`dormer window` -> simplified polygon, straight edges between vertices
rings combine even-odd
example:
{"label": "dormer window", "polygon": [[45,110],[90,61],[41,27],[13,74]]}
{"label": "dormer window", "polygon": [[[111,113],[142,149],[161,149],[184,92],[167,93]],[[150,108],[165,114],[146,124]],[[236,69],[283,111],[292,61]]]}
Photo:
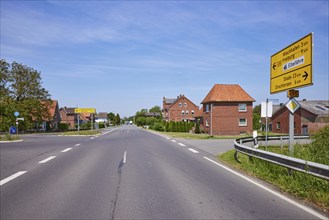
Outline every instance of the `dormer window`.
{"label": "dormer window", "polygon": [[182,107],[182,103],[179,103],[179,107]]}

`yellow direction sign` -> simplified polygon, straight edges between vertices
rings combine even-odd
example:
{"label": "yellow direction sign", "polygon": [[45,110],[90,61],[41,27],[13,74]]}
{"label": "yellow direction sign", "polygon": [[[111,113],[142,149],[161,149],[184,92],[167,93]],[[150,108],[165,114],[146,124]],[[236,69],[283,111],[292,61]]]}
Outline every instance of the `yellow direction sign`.
{"label": "yellow direction sign", "polygon": [[287,102],[285,106],[287,107],[292,114],[300,107],[300,104],[293,98],[291,99]]}
{"label": "yellow direction sign", "polygon": [[76,108],[75,111],[75,113],[96,113],[96,109],[94,108]]}
{"label": "yellow direction sign", "polygon": [[306,36],[271,56],[270,79],[270,93],[276,93],[313,84],[312,75],[312,60],[313,52],[312,54],[313,42],[313,33]]}

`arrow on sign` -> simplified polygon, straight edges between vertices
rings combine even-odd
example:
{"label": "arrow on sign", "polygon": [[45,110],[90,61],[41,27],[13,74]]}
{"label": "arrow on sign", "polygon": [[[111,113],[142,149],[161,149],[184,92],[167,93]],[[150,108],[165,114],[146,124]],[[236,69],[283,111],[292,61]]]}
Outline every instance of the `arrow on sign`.
{"label": "arrow on sign", "polygon": [[305,71],[304,72],[305,74],[303,76],[305,81],[307,79],[308,75],[309,74]]}
{"label": "arrow on sign", "polygon": [[275,70],[276,66],[275,62],[273,65],[273,69]]}

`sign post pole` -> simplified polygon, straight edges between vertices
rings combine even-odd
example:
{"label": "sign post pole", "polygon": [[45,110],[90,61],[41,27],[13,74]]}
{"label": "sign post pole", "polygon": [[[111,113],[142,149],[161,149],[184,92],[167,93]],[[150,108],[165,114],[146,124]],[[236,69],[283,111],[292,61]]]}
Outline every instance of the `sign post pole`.
{"label": "sign post pole", "polygon": [[78,133],[80,130],[80,114],[79,113],[77,114],[78,120]]}
{"label": "sign post pole", "polygon": [[289,150],[290,156],[293,156],[294,150],[293,144],[294,136],[294,114],[295,113],[289,112]]}

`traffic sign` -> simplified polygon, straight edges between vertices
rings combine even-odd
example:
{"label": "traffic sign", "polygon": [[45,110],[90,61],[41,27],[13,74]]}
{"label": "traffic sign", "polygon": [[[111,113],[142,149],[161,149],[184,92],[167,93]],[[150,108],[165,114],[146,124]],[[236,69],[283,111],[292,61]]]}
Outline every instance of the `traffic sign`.
{"label": "traffic sign", "polygon": [[300,104],[293,98],[292,98],[286,103],[285,107],[286,106],[292,114],[300,107]]}
{"label": "traffic sign", "polygon": [[94,108],[76,108],[75,111],[75,113],[96,113],[96,109]]}
{"label": "traffic sign", "polygon": [[287,94],[288,98],[298,98],[299,96],[299,90],[288,90]]}
{"label": "traffic sign", "polygon": [[17,131],[16,127],[12,126],[11,125],[9,132],[10,130],[10,134],[16,134],[17,132]]}
{"label": "traffic sign", "polygon": [[17,112],[14,112],[14,114],[17,118],[19,116],[19,112],[15,111]]}
{"label": "traffic sign", "polygon": [[312,51],[313,47],[313,33],[311,33],[273,55],[271,56],[270,73],[270,93],[276,93],[292,89],[311,85],[313,84],[312,69],[312,59],[313,55]]}

